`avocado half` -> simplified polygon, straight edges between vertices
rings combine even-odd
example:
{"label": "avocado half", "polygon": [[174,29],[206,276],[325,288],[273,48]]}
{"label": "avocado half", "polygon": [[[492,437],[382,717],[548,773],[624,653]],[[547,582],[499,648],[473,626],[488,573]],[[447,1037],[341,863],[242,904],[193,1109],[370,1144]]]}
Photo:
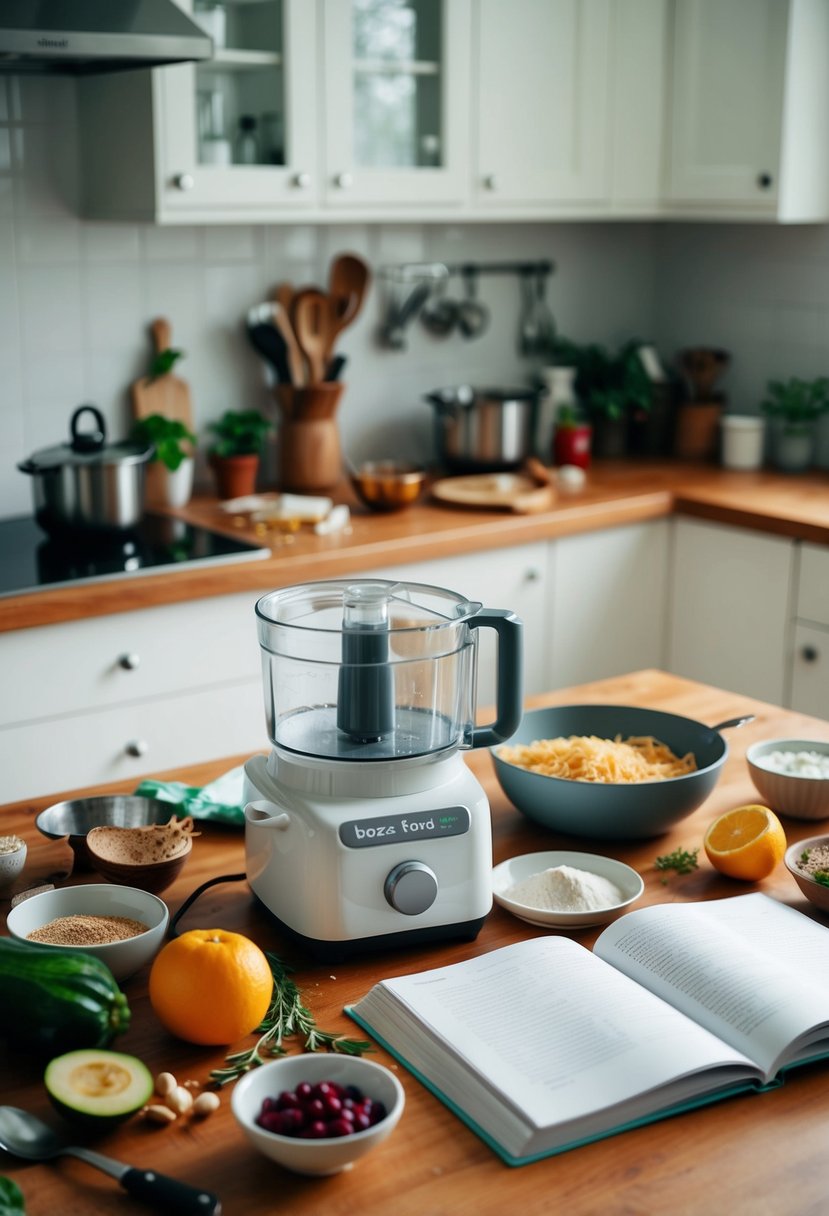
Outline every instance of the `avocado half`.
{"label": "avocado half", "polygon": [[56,1109],[67,1118],[87,1125],[102,1127],[124,1119],[142,1107],[151,1099],[154,1089],[153,1077],[142,1061],[130,1055],[98,1049],[81,1049],[54,1058],[45,1069],[44,1080],[49,1097]]}

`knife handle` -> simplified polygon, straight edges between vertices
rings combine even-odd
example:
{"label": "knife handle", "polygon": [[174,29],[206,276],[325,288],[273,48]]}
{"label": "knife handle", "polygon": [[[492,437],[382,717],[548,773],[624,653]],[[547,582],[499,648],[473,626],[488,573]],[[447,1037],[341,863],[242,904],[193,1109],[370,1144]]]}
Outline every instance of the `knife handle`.
{"label": "knife handle", "polygon": [[152,1204],[157,1210],[175,1213],[179,1216],[196,1216],[201,1213],[207,1216],[221,1216],[221,1200],[212,1193],[192,1187],[175,1179],[155,1171],[130,1168],[119,1180],[122,1187],[135,1198]]}

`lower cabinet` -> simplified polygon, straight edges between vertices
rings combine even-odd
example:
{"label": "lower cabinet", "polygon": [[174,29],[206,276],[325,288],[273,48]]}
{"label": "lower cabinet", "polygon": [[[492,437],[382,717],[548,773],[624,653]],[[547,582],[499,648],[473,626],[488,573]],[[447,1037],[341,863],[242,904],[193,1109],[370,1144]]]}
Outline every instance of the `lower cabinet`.
{"label": "lower cabinet", "polygon": [[829,720],[829,548],[805,543],[800,545],[795,616],[789,654],[791,679],[788,703],[792,709]]}
{"label": "lower cabinet", "polygon": [[668,651],[668,669],[674,673],[779,705],[787,704],[787,639],[792,615],[796,542],[744,529],[677,517],[674,521]]}

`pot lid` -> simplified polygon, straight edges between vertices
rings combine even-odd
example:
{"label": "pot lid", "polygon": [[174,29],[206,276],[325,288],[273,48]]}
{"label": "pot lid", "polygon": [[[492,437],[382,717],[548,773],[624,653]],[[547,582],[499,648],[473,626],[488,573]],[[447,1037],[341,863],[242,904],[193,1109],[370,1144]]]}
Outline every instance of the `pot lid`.
{"label": "pot lid", "polygon": [[[70,421],[70,441],[39,450],[17,468],[26,473],[44,472],[68,465],[79,466],[144,463],[152,457],[154,449],[152,444],[148,445],[125,441],[107,445],[105,421],[100,411],[92,405],[82,405],[75,410]],[[94,419],[94,427],[82,430],[78,422],[84,414],[91,414]]]}

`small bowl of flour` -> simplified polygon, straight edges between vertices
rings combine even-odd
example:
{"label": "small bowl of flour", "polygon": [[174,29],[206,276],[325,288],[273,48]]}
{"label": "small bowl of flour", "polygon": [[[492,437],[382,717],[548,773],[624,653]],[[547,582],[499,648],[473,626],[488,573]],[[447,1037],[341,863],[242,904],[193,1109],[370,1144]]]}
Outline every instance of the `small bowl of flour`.
{"label": "small bowl of flour", "polygon": [[565,928],[578,928],[607,923],[628,909],[642,894],[644,886],[641,876],[630,867],[612,858],[578,852],[558,851],[527,854],[508,859],[494,868],[492,876],[493,897],[498,904],[529,924]]}

